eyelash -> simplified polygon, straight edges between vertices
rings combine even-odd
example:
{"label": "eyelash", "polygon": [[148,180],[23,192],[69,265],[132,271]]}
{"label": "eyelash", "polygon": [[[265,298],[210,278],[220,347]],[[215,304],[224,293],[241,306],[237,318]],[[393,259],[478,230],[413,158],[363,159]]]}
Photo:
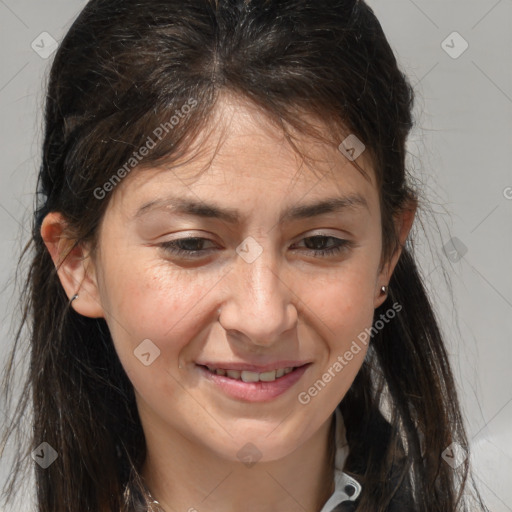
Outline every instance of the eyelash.
{"label": "eyelash", "polygon": [[[209,239],[198,237],[189,237],[157,244],[166,251],[172,253],[173,255],[191,258],[198,258],[203,256],[209,252],[209,250],[196,250],[182,249],[177,245],[181,243],[193,241],[210,241]],[[326,240],[331,239],[337,241],[339,245],[325,249],[307,249],[317,257],[329,257],[337,254],[352,247],[353,243],[351,241],[330,236],[318,235],[307,237],[301,240],[316,239]]]}

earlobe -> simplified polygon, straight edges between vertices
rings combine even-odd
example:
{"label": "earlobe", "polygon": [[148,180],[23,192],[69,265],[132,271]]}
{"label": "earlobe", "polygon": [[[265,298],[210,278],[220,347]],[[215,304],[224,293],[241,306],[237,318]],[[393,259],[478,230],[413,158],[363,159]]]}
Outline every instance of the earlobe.
{"label": "earlobe", "polygon": [[386,285],[382,285],[378,291],[377,290],[374,302],[374,308],[376,308],[380,306],[387,298],[389,289],[389,287],[386,283]]}
{"label": "earlobe", "polygon": [[44,219],[41,228],[41,235],[55,265],[61,283],[75,311],[87,317],[96,318],[104,317],[99,294],[95,272],[94,265],[84,246],[75,242],[67,233],[67,224],[63,216],[57,212],[51,212]]}

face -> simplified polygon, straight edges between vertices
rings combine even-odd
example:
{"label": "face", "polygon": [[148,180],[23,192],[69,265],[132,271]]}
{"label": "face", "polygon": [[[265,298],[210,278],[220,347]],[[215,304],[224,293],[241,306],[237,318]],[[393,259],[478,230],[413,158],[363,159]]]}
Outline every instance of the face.
{"label": "face", "polygon": [[[367,171],[367,178],[336,148],[302,139],[300,148],[310,157],[307,166],[281,136],[258,112],[245,105],[224,101],[218,109],[217,129],[203,145],[201,155],[180,166],[133,171],[115,190],[99,229],[98,250],[94,260],[94,279],[98,303],[109,327],[122,364],[135,390],[142,423],[171,431],[226,459],[237,460],[240,449],[249,441],[257,446],[264,461],[284,457],[312,436],[328,420],[350,386],[362,364],[368,346],[357,339],[371,325],[375,307],[381,304],[380,289],[389,279],[380,269],[382,246],[379,198],[372,169],[363,154],[356,162]],[[329,200],[337,200],[336,209],[313,212],[303,208]],[[177,201],[214,206],[221,214],[186,207]],[[80,312],[79,300],[72,305]]]}

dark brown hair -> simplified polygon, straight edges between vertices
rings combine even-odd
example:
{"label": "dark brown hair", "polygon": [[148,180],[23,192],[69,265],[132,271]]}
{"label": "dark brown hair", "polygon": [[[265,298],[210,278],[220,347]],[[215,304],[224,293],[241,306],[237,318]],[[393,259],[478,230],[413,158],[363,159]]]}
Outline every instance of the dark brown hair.
{"label": "dark brown hair", "polygon": [[[76,242],[93,241],[112,192],[104,185],[132,158],[135,151],[156,135],[159,126],[167,129],[136,170],[182,158],[210,121],[220,94],[229,93],[254,103],[293,140],[292,131],[322,137],[306,119],[318,119],[338,144],[351,132],[363,141],[371,158],[379,187],[385,258],[398,248],[393,216],[418,198],[410,186],[405,163],[405,142],[412,125],[413,90],[399,67],[374,13],[362,0],[90,0],[58,48],[51,70],[46,102],[43,150],[32,236],[22,256],[31,258],[22,300],[24,311],[13,354],[6,371],[6,393],[13,393],[15,353],[22,343],[24,326],[30,329],[30,366],[21,398],[3,437],[7,441],[31,406],[31,444],[21,451],[5,492],[12,497],[27,454],[44,440],[57,449],[60,458],[45,471],[35,466],[38,512],[110,512],[130,509],[122,496],[128,482],[136,478],[145,456],[145,443],[131,384],[118,360],[105,320],[79,316],[71,307],[39,231],[45,214],[58,210],[68,221]],[[453,470],[440,456],[453,441],[468,447],[452,374],[441,333],[414,260],[412,240],[408,240],[392,277],[388,299],[375,312],[375,321],[396,301],[404,307],[398,316],[373,336],[364,364],[340,405],[345,419],[350,450],[347,468],[365,483],[357,511],[377,512],[387,510],[396,490],[396,479],[389,478],[391,468],[399,468],[399,481],[408,482],[417,512],[454,512],[468,480],[468,462]],[[373,433],[376,420],[386,408],[390,433],[385,443]],[[193,98],[194,106],[175,125],[170,121]]]}

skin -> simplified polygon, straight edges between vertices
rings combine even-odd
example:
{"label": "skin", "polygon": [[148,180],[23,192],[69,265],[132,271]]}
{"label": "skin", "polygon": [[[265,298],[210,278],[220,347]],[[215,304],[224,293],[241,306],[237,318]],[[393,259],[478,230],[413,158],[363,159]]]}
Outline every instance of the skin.
{"label": "skin", "polygon": [[[166,510],[281,511],[318,512],[333,490],[333,472],[328,463],[328,433],[334,411],[352,383],[363,362],[367,347],[361,344],[362,349],[306,406],[298,401],[298,394],[308,389],[344,354],[360,333],[371,326],[374,311],[385,299],[380,287],[387,285],[400,254],[399,248],[386,263],[381,261],[382,238],[379,199],[371,164],[364,153],[356,162],[369,174],[369,180],[334,147],[302,140],[301,149],[314,160],[314,168],[306,166],[274,127],[254,107],[233,99],[223,99],[218,105],[213,136],[202,141],[203,154],[180,166],[134,171],[115,189],[99,229],[98,251],[92,256],[86,243],[78,247],[62,261],[69,246],[64,218],[56,211],[47,215],[40,231],[56,265],[60,263],[59,276],[69,298],[78,293],[71,306],[81,315],[105,318],[124,369],[133,384],[148,449],[143,474],[152,493]],[[312,362],[300,380],[289,390],[269,402],[253,403],[229,397],[199,374],[195,361],[243,361],[259,364],[284,359]],[[135,219],[134,215],[143,204],[172,194],[239,210],[246,220],[232,225],[221,220],[179,215],[161,207]],[[359,206],[278,225],[279,214],[288,207],[349,193],[363,196],[368,206]],[[203,245],[181,246],[205,251],[204,256],[186,258],[173,255],[157,244],[186,237],[208,238]],[[323,247],[306,238],[320,235],[348,240],[351,244],[337,254],[318,257],[311,249],[336,246],[332,238],[326,238]],[[161,352],[150,366],[144,366],[133,352],[144,339],[150,339]],[[240,257],[235,250],[250,235],[263,251],[251,264]],[[402,246],[414,219],[415,205],[395,218]],[[247,443],[254,443],[262,457],[252,468],[241,463],[237,455]]]}

